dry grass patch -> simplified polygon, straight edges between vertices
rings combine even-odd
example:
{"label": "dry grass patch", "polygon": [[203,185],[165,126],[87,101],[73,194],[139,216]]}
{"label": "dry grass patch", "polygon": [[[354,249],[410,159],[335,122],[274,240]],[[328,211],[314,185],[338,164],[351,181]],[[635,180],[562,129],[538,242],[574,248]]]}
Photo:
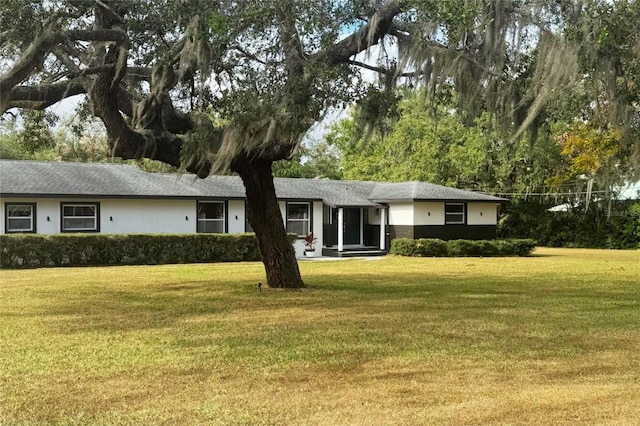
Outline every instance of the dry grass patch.
{"label": "dry grass patch", "polygon": [[308,291],[258,291],[257,283],[265,280],[259,263],[19,270],[0,270],[0,424],[115,424],[265,425],[276,424],[326,425],[341,424],[633,424],[640,415],[640,251],[539,249],[533,258],[387,258],[377,261],[301,262]]}

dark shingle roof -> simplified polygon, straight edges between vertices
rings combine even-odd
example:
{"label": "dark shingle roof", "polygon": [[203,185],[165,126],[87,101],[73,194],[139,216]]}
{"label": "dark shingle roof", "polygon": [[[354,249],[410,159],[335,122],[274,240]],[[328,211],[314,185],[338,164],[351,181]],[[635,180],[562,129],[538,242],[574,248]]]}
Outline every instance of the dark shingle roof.
{"label": "dark shingle roof", "polygon": [[274,181],[278,198],[298,198],[321,199],[327,204],[334,206],[375,206],[378,204],[368,199],[375,182],[347,181],[342,181],[314,179],[276,178]]}
{"label": "dark shingle roof", "polygon": [[473,192],[424,182],[414,181],[409,182],[393,183],[378,183],[370,194],[369,198],[375,201],[412,200],[446,200],[469,201],[492,201],[499,202],[506,201],[505,199],[478,192]]}
{"label": "dark shingle roof", "polygon": [[179,191],[184,189],[184,193],[176,192],[173,196],[189,196],[190,192],[194,192],[196,197],[227,198],[245,198],[245,189],[241,179],[237,176],[210,176],[205,179],[201,179],[194,175],[190,174],[176,175],[178,174],[151,174],[158,183],[165,184],[169,183],[177,186]]}
{"label": "dark shingle roof", "polygon": [[4,160],[0,162],[0,193],[6,196],[10,195],[75,196],[147,197],[186,196],[198,196],[197,191],[179,183],[174,179],[160,179],[152,174],[146,173],[135,166],[114,164],[95,163],[10,161]]}
{"label": "dark shingle roof", "polygon": [[[151,198],[245,198],[245,191],[241,179],[236,176],[211,176],[205,179],[197,179],[192,175],[160,174],[146,173],[135,166],[99,163],[77,163],[0,160],[0,194],[5,197],[14,196],[36,196],[51,197],[55,196]],[[359,181],[340,181],[313,179],[274,178],[278,199],[304,199],[321,200],[332,206],[374,206],[382,202],[398,200],[454,200],[499,202],[507,200],[480,193],[465,191],[422,182],[383,183]]]}

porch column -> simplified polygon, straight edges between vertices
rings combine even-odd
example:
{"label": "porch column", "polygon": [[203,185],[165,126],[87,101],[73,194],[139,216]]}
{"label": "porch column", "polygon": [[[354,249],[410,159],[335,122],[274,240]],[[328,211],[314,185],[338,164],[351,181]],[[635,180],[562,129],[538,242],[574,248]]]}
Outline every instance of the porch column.
{"label": "porch column", "polygon": [[386,209],[384,208],[380,208],[380,250],[385,250],[386,248]]}
{"label": "porch column", "polygon": [[344,215],[343,208],[339,206],[338,211],[338,251],[341,252],[343,251],[344,241]]}

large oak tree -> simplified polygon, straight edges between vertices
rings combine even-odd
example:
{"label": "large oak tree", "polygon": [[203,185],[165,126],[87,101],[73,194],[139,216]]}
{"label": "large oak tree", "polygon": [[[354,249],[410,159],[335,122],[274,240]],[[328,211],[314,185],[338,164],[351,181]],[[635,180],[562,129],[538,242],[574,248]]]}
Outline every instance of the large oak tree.
{"label": "large oak tree", "polygon": [[[357,11],[329,1],[274,1],[270,2],[204,1],[119,1],[81,0],[34,2],[10,0],[2,3],[2,50],[9,64],[0,75],[0,113],[13,108],[44,109],[67,97],[85,93],[95,116],[104,123],[112,154],[123,159],[149,158],[182,168],[203,177],[216,170],[228,169],[239,174],[246,187],[248,218],[257,236],[270,287],[303,287],[293,249],[287,239],[276,198],[271,170],[272,162],[290,157],[301,137],[329,105],[339,100],[347,101],[354,94],[349,60],[356,54],[379,42],[389,31],[394,17],[401,11],[399,2],[391,1],[379,7]],[[358,26],[356,32],[338,41],[341,30]]]}
{"label": "large oak tree", "polygon": [[[623,99],[606,96],[610,111],[626,123],[631,120],[628,106],[637,101],[627,76],[634,59],[604,54],[590,56],[581,51],[591,33],[581,23],[591,6],[568,1],[533,0],[529,1],[477,0],[446,2],[435,0],[366,0],[351,2],[332,0],[211,1],[207,0],[52,0],[48,1],[6,0],[0,3],[0,51],[4,61],[0,69],[0,114],[15,108],[42,110],[73,95],[85,95],[94,115],[104,123],[112,155],[125,159],[150,158],[205,176],[213,171],[230,170],[239,174],[246,187],[248,219],[256,233],[270,287],[300,287],[304,285],[277,205],[272,175],[272,162],[290,157],[307,130],[332,106],[362,99],[365,125],[375,124],[389,109],[386,94],[399,82],[426,87],[435,94],[440,86],[453,84],[459,92],[460,108],[470,121],[484,108],[498,114],[500,121],[520,129],[534,125],[543,105],[555,96],[553,91],[576,84],[584,71],[580,58],[597,62],[595,71],[611,95],[623,91],[630,95]],[[358,69],[371,70],[381,77],[380,90],[365,90]],[[358,59],[357,53],[378,51],[368,60]],[[607,72],[613,68],[617,75],[612,79]],[[631,2],[631,11],[637,12],[636,4]]]}

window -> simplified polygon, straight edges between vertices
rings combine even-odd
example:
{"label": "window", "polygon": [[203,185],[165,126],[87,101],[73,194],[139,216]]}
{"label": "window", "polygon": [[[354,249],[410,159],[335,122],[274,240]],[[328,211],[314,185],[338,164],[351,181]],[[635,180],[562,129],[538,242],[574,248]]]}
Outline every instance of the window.
{"label": "window", "polygon": [[99,232],[99,203],[61,203],[61,228],[62,232]]}
{"label": "window", "polygon": [[300,236],[306,236],[310,230],[310,203],[287,203],[287,213],[286,228],[287,232],[294,233]]}
{"label": "window", "polygon": [[20,232],[25,233],[32,233],[36,232],[35,221],[35,204],[8,204],[5,205],[5,227],[6,233],[16,233]]}
{"label": "window", "polygon": [[198,202],[198,215],[197,232],[202,233],[225,233],[225,202]]}
{"label": "window", "polygon": [[465,224],[465,205],[462,203],[445,203],[445,224]]}

